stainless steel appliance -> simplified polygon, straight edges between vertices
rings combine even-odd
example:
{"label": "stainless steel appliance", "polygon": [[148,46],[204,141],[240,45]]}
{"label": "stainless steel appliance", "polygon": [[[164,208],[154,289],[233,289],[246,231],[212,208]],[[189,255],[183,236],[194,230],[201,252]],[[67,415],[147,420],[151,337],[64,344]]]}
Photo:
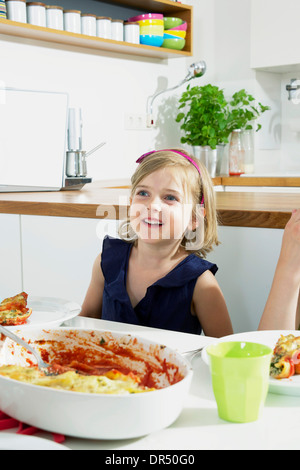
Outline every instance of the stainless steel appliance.
{"label": "stainless steel appliance", "polygon": [[95,147],[95,148],[88,152],[82,149],[82,141],[83,143],[82,130],[83,126],[82,119],[82,110],[79,108],[70,108],[68,114],[68,149],[66,153],[66,176],[73,179],[78,178],[83,179],[87,177],[87,157],[94,153],[104,145],[106,144],[103,142]]}
{"label": "stainless steel appliance", "polygon": [[66,168],[66,175],[69,177],[78,177],[82,178],[87,176],[87,160],[86,162],[87,157],[94,153],[104,145],[106,144],[103,142],[89,152],[81,150],[75,150],[67,151]]}

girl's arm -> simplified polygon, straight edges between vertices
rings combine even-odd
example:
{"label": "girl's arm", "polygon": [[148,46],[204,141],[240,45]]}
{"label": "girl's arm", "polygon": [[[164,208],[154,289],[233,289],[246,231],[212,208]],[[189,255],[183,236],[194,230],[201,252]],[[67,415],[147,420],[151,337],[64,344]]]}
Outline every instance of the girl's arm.
{"label": "girl's arm", "polygon": [[102,308],[102,301],[104,286],[104,278],[101,267],[101,253],[96,259],[93,266],[92,275],[91,281],[86,294],[82,307],[80,315],[82,316],[96,318],[101,318]]}
{"label": "girl's arm", "polygon": [[259,325],[259,330],[298,329],[299,325],[300,307],[299,295],[300,281],[300,210],[295,210],[286,226],[283,236],[281,250],[274,276],[273,282],[267,302]]}
{"label": "girl's arm", "polygon": [[298,303],[296,317],[296,329],[300,329],[300,290],[299,288],[299,292]]}
{"label": "girl's arm", "polygon": [[195,288],[193,298],[193,309],[197,316],[204,332],[206,336],[216,337],[220,337],[232,334],[233,330],[231,322],[224,297],[222,292],[214,275],[209,271],[205,271],[198,279]]}

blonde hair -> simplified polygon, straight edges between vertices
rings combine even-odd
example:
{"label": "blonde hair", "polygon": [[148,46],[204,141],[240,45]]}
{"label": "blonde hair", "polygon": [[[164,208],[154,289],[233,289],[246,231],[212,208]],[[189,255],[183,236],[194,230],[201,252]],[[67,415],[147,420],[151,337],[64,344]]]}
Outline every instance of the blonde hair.
{"label": "blonde hair", "polygon": [[[205,258],[208,253],[213,250],[213,246],[219,244],[217,229],[218,225],[216,208],[215,193],[212,181],[205,166],[184,150],[180,149],[172,149],[174,150],[158,151],[154,152],[148,155],[142,160],[131,179],[131,198],[134,195],[136,188],[143,179],[152,173],[163,168],[173,168],[179,177],[186,195],[191,197],[193,202],[193,218],[198,221],[203,219],[203,206],[199,206],[204,196],[204,223],[199,225],[193,233],[193,239],[190,234],[185,233],[181,241],[181,245],[190,253],[195,253],[200,257]],[[130,225],[129,218],[121,224],[119,231],[119,236],[126,241],[135,242],[137,237]],[[192,163],[186,158],[176,153],[178,151],[191,158],[198,165],[201,175]],[[192,240],[196,239],[196,242]]]}

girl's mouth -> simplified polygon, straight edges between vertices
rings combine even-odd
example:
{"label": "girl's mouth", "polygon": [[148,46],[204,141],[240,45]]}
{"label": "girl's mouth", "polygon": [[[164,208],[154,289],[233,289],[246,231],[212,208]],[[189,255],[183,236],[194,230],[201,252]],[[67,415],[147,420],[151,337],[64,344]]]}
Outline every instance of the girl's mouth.
{"label": "girl's mouth", "polygon": [[158,227],[163,225],[163,224],[160,220],[156,219],[146,218],[147,219],[143,219],[143,222],[149,226],[158,226]]}

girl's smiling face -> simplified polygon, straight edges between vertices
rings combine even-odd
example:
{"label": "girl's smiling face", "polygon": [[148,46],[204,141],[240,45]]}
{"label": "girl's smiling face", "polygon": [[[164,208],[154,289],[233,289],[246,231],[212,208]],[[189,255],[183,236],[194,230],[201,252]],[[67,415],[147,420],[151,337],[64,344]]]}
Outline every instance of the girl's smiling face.
{"label": "girl's smiling face", "polygon": [[153,240],[181,240],[186,229],[191,228],[192,210],[192,200],[189,200],[185,194],[180,179],[170,168],[165,168],[156,171],[145,177],[137,186],[132,198],[130,210],[130,219],[131,227],[140,239],[151,242]]}

